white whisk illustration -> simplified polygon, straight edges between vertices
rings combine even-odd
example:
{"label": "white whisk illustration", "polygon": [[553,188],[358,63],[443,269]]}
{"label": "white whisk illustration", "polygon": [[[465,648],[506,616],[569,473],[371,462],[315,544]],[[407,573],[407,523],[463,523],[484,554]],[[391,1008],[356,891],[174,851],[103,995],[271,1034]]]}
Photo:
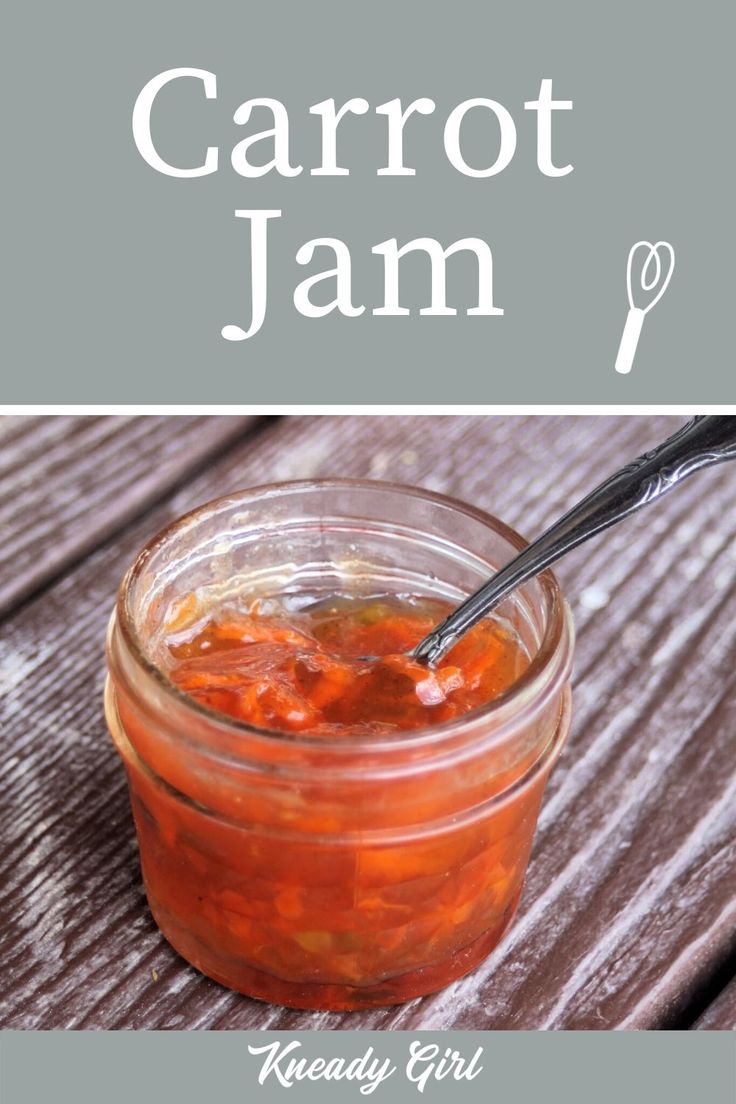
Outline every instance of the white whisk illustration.
{"label": "white whisk illustration", "polygon": [[[674,269],[675,261],[674,249],[669,242],[660,241],[653,244],[647,241],[639,241],[630,249],[627,265],[627,288],[629,308],[615,363],[616,372],[627,375],[631,370],[645,316],[660,299],[668,286]],[[645,294],[657,291],[647,305],[642,307],[636,305],[632,289],[632,270],[635,256],[641,248],[647,251],[643,257],[638,279],[638,288]]]}

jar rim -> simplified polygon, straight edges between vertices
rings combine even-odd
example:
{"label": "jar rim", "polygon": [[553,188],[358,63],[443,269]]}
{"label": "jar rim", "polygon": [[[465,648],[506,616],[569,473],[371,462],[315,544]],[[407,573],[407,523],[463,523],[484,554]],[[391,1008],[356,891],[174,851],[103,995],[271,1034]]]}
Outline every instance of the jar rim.
{"label": "jar rim", "polygon": [[[123,576],[116,600],[115,619],[129,651],[136,664],[164,694],[202,719],[226,732],[245,732],[252,738],[315,747],[325,747],[325,737],[303,731],[289,732],[257,726],[214,710],[182,691],[150,657],[137,629],[131,599],[132,591],[154,553],[174,539],[200,515],[245,498],[263,500],[285,493],[303,490],[359,489],[409,495],[447,508],[479,521],[520,551],[529,543],[512,528],[493,515],[452,496],[399,482],[348,478],[322,478],[310,480],[286,480],[242,488],[202,503],[169,523],[149,539]],[[549,568],[536,577],[547,598],[547,616],[542,639],[527,668],[505,691],[484,705],[453,719],[413,730],[371,736],[347,733],[330,735],[329,746],[333,749],[345,748],[351,751],[422,747],[453,737],[472,724],[497,719],[493,735],[501,741],[507,722],[516,720],[526,705],[537,705],[552,667],[559,666],[559,679],[567,675],[571,662],[573,631],[571,616],[557,579]]]}

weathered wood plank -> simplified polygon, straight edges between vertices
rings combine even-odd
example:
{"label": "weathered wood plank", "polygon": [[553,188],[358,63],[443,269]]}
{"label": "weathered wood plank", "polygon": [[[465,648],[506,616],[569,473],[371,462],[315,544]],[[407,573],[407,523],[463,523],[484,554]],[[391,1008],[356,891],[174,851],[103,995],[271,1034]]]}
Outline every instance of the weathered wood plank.
{"label": "weathered wood plank", "polygon": [[20,417],[0,416],[0,615],[76,560],[173,487],[254,422],[253,417],[101,416]]}
{"label": "weathered wood plank", "polygon": [[340,474],[402,479],[459,495],[493,511],[531,535],[614,465],[660,438],[680,421],[672,418],[320,418],[283,420],[226,455],[7,621],[0,642],[0,795],[0,864],[7,884],[0,898],[0,953],[3,965],[2,1022],[18,1027],[518,1027],[668,1027],[734,946],[736,816],[734,762],[736,595],[736,480],[727,466],[694,479],[664,503],[569,557],[558,573],[573,605],[579,634],[573,733],[549,787],[519,918],[509,937],[478,972],[435,996],[395,1009],[349,1015],[297,1013],[251,1002],[202,978],[184,964],[159,936],[144,906],[122,771],[104,732],[100,701],[104,626],[120,573],[146,537],[185,508],[230,488],[275,479]]}
{"label": "weathered wood plank", "polygon": [[726,987],[705,1011],[701,1015],[693,1026],[694,1030],[721,1030],[736,1031],[736,977]]}

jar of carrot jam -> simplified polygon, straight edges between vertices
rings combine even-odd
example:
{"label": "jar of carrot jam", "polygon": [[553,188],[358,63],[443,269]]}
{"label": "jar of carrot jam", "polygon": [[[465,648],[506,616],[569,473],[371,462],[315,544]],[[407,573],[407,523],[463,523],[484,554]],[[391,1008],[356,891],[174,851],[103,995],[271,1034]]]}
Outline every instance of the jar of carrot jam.
{"label": "jar of carrot jam", "polygon": [[433,672],[405,655],[447,612],[525,544],[500,521],[459,502],[427,491],[385,483],[335,480],[274,485],[240,492],[203,506],[171,525],[147,545],[123,580],[109,630],[106,712],[109,728],[126,767],[148,901],[161,931],[182,956],[205,974],[250,996],[297,1008],[346,1009],[393,1004],[436,990],[473,969],[504,936],[518,905],[544,787],[569,729],[573,632],[569,611],[551,572],[526,584],[456,644]]}

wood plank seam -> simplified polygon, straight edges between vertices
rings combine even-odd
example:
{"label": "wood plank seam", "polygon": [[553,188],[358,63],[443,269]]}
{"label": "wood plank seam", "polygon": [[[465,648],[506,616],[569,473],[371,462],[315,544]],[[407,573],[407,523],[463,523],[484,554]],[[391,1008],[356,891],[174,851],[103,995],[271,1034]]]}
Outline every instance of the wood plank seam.
{"label": "wood plank seam", "polygon": [[246,439],[255,439],[276,417],[259,417],[256,422],[246,419],[203,454],[198,455],[149,494],[140,498],[132,509],[121,513],[113,524],[100,532],[94,532],[89,539],[80,539],[75,549],[51,567],[32,574],[26,582],[4,588],[3,599],[0,603],[0,625],[26,604],[33,601],[74,569],[79,563],[99,549],[114,541],[130,526],[175,494]]}

